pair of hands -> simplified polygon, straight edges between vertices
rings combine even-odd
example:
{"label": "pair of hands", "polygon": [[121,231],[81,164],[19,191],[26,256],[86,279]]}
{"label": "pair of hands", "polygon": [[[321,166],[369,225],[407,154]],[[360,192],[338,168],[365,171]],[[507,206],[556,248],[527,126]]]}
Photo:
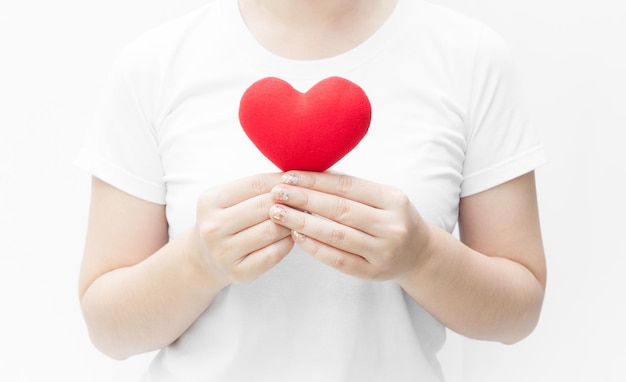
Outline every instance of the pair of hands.
{"label": "pair of hands", "polygon": [[415,268],[429,241],[428,226],[404,193],[394,188],[345,175],[331,173],[290,172],[283,174],[263,174],[241,179],[226,185],[212,189],[203,194],[198,200],[197,227],[202,258],[221,286],[252,281],[277,264],[289,253],[295,243],[320,261],[342,272],[359,278],[371,280],[398,280]]}

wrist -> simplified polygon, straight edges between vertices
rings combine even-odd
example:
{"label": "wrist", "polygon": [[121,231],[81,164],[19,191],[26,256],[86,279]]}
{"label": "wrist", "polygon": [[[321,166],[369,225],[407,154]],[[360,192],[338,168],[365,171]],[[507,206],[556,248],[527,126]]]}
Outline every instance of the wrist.
{"label": "wrist", "polygon": [[202,288],[214,291],[219,291],[230,284],[228,278],[221,274],[216,266],[209,259],[207,249],[203,244],[200,233],[195,226],[185,233],[186,239],[186,243],[184,252],[187,258],[187,262],[190,272],[190,278]]}
{"label": "wrist", "polygon": [[422,220],[416,234],[416,243],[414,246],[414,252],[411,256],[413,261],[408,262],[407,268],[397,276],[395,280],[399,285],[405,289],[414,285],[416,281],[426,279],[425,274],[432,268],[431,264],[437,253],[438,233],[439,229],[423,220]]}

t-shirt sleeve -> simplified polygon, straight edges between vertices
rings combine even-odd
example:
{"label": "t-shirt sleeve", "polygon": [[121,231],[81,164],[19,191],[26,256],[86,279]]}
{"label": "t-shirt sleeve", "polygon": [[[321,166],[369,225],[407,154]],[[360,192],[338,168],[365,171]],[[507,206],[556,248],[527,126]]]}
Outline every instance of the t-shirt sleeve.
{"label": "t-shirt sleeve", "polygon": [[156,97],[154,73],[141,63],[146,61],[137,50],[129,46],[117,59],[110,73],[100,102],[75,163],[96,177],[125,192],[139,198],[158,204],[165,204],[165,189],[162,164],[159,153],[159,146],[154,124],[154,106]]}
{"label": "t-shirt sleeve", "polygon": [[463,170],[463,181],[461,187],[461,197],[481,192],[532,171],[546,162],[546,156],[537,131],[530,124],[519,76],[512,59],[511,51],[499,35],[485,27],[482,34],[475,58],[469,91],[469,97],[466,153]]}

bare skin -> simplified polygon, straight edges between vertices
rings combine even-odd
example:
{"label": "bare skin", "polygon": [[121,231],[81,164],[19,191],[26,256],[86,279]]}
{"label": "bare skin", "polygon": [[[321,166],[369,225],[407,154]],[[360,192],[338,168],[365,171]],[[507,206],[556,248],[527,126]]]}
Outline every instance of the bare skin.
{"label": "bare skin", "polygon": [[267,174],[243,179],[208,191],[199,197],[197,224],[186,232],[168,243],[165,207],[133,197],[94,177],[89,225],[79,284],[82,308],[94,344],[103,352],[116,359],[123,359],[135,354],[161,348],[173,342],[188,328],[207,307],[222,288],[230,284],[251,281],[278,263],[293,247],[289,229],[278,226],[268,219],[267,214],[272,202],[269,191],[281,179],[279,174]]}
{"label": "bare skin", "polygon": [[539,316],[545,288],[546,274],[535,192],[534,174],[530,173],[487,191],[461,199],[459,222],[462,242],[444,231],[425,222],[405,195],[392,187],[342,175],[306,173],[298,173],[293,179],[298,179],[296,186],[292,181],[274,188],[272,192],[277,203],[270,209],[270,217],[277,223],[293,230],[294,242],[322,262],[343,272],[362,279],[395,281],[427,310],[448,327],[469,337],[512,343],[523,338],[534,329]]}
{"label": "bare skin", "polygon": [[[220,290],[229,284],[250,282],[279,263],[290,251],[295,243],[322,262],[352,276],[372,280],[393,280],[445,325],[468,337],[512,343],[527,336],[536,325],[543,299],[546,276],[533,173],[528,174],[489,190],[461,199],[459,222],[461,241],[425,222],[406,196],[393,187],[337,174],[297,173],[297,184],[283,182],[280,174],[260,174],[208,190],[198,198],[196,224],[168,243],[165,207],[135,198],[97,179],[93,181],[89,225],[79,287],[81,305],[93,342],[101,351],[117,359],[165,347],[177,339],[211,303]],[[347,50],[371,36],[392,11],[396,0],[240,0],[240,8],[247,25],[260,42],[270,50],[286,57],[303,60],[329,57]],[[280,198],[280,190],[290,194],[287,201]]]}
{"label": "bare skin", "polygon": [[240,10],[243,18],[251,32],[264,47],[275,54],[288,58],[299,60],[308,60],[328,58],[345,52],[359,45],[376,32],[394,10],[396,0],[303,0],[299,1],[279,0],[239,0]]}

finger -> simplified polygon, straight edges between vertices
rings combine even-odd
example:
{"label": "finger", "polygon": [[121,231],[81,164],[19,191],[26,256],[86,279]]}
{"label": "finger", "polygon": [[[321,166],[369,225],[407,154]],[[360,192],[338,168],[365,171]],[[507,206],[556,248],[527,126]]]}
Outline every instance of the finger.
{"label": "finger", "polygon": [[269,193],[273,186],[281,182],[281,174],[277,173],[269,173],[267,174],[260,174],[238,179],[224,185],[216,187],[206,191],[201,197],[201,202],[208,207],[227,208],[237,204],[243,201],[259,195]]}
{"label": "finger", "polygon": [[225,230],[230,234],[234,234],[238,233],[263,222],[269,222],[267,216],[267,212],[274,202],[270,194],[263,194],[241,202],[229,208],[222,210],[220,214],[219,219]]}
{"label": "finger", "polygon": [[224,239],[264,221],[268,221],[267,212],[273,202],[269,194],[266,194],[246,200],[228,208],[216,208],[215,206],[199,205],[197,215],[197,221],[203,232],[211,237]]}
{"label": "finger", "polygon": [[269,193],[272,185],[277,184],[280,178],[279,174],[265,174],[267,175],[254,176],[238,180],[223,186],[212,188],[199,197],[197,208],[197,219],[208,231],[215,232],[221,236],[228,236],[250,227],[267,219],[267,211],[272,203]]}
{"label": "finger", "polygon": [[225,253],[231,254],[228,257],[234,262],[239,261],[249,254],[259,250],[283,239],[290,236],[290,229],[276,224],[268,219],[266,215],[265,221],[241,231],[227,238],[223,239],[222,245]]}
{"label": "finger", "polygon": [[373,279],[373,266],[364,258],[358,255],[329,246],[324,243],[303,234],[298,231],[292,231],[292,235],[293,241],[305,251],[321,262],[345,274],[363,279]]}
{"label": "finger", "polygon": [[284,174],[280,180],[283,184],[301,187],[343,197],[375,208],[386,209],[398,202],[403,198],[404,194],[398,190],[388,186],[343,174],[334,173],[300,172],[291,171]]}
{"label": "finger", "polygon": [[230,278],[236,283],[243,283],[252,281],[275,266],[287,256],[294,244],[293,240],[289,236],[285,238],[257,250],[242,258],[239,262],[234,273]]}
{"label": "finger", "polygon": [[285,184],[273,187],[272,192],[272,198],[275,202],[287,205],[296,209],[324,217],[343,225],[351,227],[366,233],[372,236],[378,236],[383,233],[386,225],[386,211],[375,208],[346,198],[309,189]]}
{"label": "finger", "polygon": [[348,226],[343,225],[328,219],[292,208],[285,205],[274,205],[270,210],[270,216],[273,221],[279,225],[298,232],[325,244],[343,251],[364,256],[374,248],[376,244],[375,238],[366,233]]}

